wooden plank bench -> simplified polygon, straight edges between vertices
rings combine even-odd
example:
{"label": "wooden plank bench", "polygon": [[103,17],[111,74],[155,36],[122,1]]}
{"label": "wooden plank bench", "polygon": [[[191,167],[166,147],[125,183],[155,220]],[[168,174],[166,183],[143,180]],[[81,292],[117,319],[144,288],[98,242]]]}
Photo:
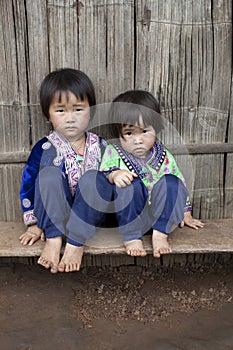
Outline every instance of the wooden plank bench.
{"label": "wooden plank bench", "polygon": [[[173,254],[206,253],[220,253],[233,252],[233,219],[220,219],[216,220],[203,220],[206,226],[202,229],[196,230],[187,227],[181,228],[183,229],[177,228],[169,237],[169,242],[172,248]],[[0,257],[36,257],[40,255],[44,242],[38,241],[33,246],[22,246],[18,238],[25,230],[24,224],[20,222],[0,222],[0,233],[1,237],[0,244]],[[122,238],[116,231],[113,232],[106,229],[98,231],[95,237],[87,242],[85,249],[85,254],[91,254],[95,255],[102,254],[125,254]],[[151,237],[145,235],[143,239],[145,247],[148,254],[152,254]]]}

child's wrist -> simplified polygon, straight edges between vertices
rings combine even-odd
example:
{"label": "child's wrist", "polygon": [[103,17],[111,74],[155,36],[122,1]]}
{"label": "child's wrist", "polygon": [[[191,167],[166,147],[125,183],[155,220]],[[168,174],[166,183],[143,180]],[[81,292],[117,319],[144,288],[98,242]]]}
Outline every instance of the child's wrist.
{"label": "child's wrist", "polygon": [[108,178],[109,182],[113,183],[113,181],[114,173],[119,170],[121,169],[117,167],[113,167],[111,168],[106,171],[104,171],[105,176]]}
{"label": "child's wrist", "polygon": [[114,170],[108,175],[108,179],[110,183],[114,183],[115,173],[116,175],[116,172],[120,169],[116,169]]}

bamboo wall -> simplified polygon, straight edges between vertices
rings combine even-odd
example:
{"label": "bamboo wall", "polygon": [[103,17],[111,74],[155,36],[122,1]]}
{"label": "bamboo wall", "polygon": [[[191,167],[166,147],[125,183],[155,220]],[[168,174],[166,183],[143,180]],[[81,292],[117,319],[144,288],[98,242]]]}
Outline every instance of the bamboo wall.
{"label": "bamboo wall", "polygon": [[[96,88],[98,103],[108,103],[119,93],[127,89],[138,88],[147,90],[158,96],[164,117],[169,123],[165,133],[161,133],[161,139],[177,153],[176,158],[185,173],[193,177],[193,198],[194,216],[202,218],[216,218],[233,217],[233,114],[232,79],[232,0],[84,0],[80,1],[68,0],[0,0],[0,121],[1,125],[0,162],[1,203],[0,220],[13,221],[20,221],[22,216],[19,199],[19,189],[22,170],[32,145],[49,130],[41,114],[38,102],[38,88],[45,75],[52,70],[63,67],[79,68],[88,74]],[[181,144],[186,144],[191,156],[178,154],[183,153]]]}

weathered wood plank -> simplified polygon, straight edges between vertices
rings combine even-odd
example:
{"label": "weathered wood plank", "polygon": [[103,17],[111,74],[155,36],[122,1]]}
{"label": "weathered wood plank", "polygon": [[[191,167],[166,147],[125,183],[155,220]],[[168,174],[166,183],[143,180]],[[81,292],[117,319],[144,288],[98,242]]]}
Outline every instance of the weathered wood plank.
{"label": "weathered wood plank", "polygon": [[0,205],[1,209],[0,214],[0,220],[11,221],[22,221],[22,214],[20,202],[19,197],[19,192],[22,173],[23,168],[25,164],[6,164],[4,165],[0,165],[0,181],[1,185],[0,198]]}
{"label": "weathered wood plank", "polygon": [[[193,230],[187,227],[182,229],[178,228],[169,236],[169,242],[172,248],[173,254],[205,253],[228,252],[233,252],[233,219],[226,219],[224,220],[205,220],[205,229]],[[33,246],[27,246],[25,247],[20,244],[18,237],[24,232],[25,228],[22,223],[10,222],[0,222],[0,234],[1,238],[0,245],[0,257],[22,257],[39,256],[44,245],[44,243],[40,241],[36,242]],[[85,248],[85,254],[91,254],[95,255],[106,254],[125,254],[122,238],[118,234],[105,231],[103,232],[100,231],[89,243]],[[144,236],[143,241],[148,254],[152,254],[151,236]]]}
{"label": "weathered wood plank", "polygon": [[209,144],[186,144],[166,145],[167,148],[174,154],[193,154],[191,155],[200,154],[212,154],[229,153],[233,153],[233,143],[213,143]]}
{"label": "weathered wood plank", "polygon": [[[196,1],[182,1],[176,2],[171,0],[163,1],[154,1],[142,0],[137,2],[137,42],[138,46],[137,59],[136,84],[155,92],[161,87],[164,100],[167,96],[165,103],[166,107],[174,107],[185,106],[188,102],[188,107],[200,105],[204,106],[209,102],[209,107],[214,106],[220,110],[219,103],[225,106],[229,97],[230,87],[230,76],[221,70],[231,67],[231,45],[227,45],[231,40],[232,5],[230,0],[207,2],[202,0]],[[223,87],[224,98],[215,100],[216,91],[214,84],[218,85],[219,80],[227,82],[227,86]],[[151,68],[144,70],[145,66]]]}
{"label": "weathered wood plank", "polygon": [[30,153],[29,151],[24,151],[26,152],[10,152],[0,153],[0,164],[18,163],[26,162]]}
{"label": "weathered wood plank", "polygon": [[79,48],[80,68],[88,73],[96,87],[98,103],[104,103],[109,102],[119,93],[127,89],[133,88],[134,84],[134,0],[129,0],[125,1],[119,0],[112,0],[108,1],[98,0],[86,0],[81,2],[83,6],[80,10],[79,21]]}
{"label": "weathered wood plank", "polygon": [[48,32],[49,31],[47,18],[48,14],[47,1],[25,0],[25,7],[27,18],[28,57],[27,68],[28,92],[29,107],[30,107],[28,120],[30,128],[28,138],[33,145],[40,138],[47,134],[48,130],[48,125],[46,122],[45,118],[42,114],[39,104],[39,88],[43,78],[50,71],[50,63],[49,48],[50,44]]}
{"label": "weathered wood plank", "polygon": [[13,151],[20,150],[24,151],[29,145],[28,136],[28,127],[27,122],[28,116],[26,70],[26,59],[25,54],[26,50],[25,25],[25,18],[24,3],[14,0],[12,1],[0,1],[0,40],[1,44],[0,53],[0,69],[1,73],[0,86],[0,136],[1,140],[0,147],[0,152]]}
{"label": "weathered wood plank", "polygon": [[194,216],[203,218],[207,219],[214,218],[222,218],[223,216],[224,190],[223,185],[224,187],[224,155],[219,154],[209,154],[207,155],[196,155],[192,157],[193,171],[195,182],[194,180],[193,193],[193,202]]}
{"label": "weathered wood plank", "polygon": [[[195,144],[188,144],[184,145],[180,144],[174,145],[166,145],[167,148],[175,155],[183,155],[188,154],[192,155],[199,154],[212,154],[229,153],[227,154],[233,153],[233,143],[226,143],[222,144],[203,144],[199,145]],[[8,152],[0,153],[0,164],[11,163],[19,163],[26,162],[28,157],[30,153],[29,151],[24,151],[26,152]]]}
{"label": "weathered wood plank", "polygon": [[70,0],[65,1],[63,0],[49,0],[47,3],[47,9],[48,33],[47,43],[49,46],[49,62],[51,71],[58,68],[65,67],[77,68],[79,65],[79,52],[78,23],[78,19],[81,3]]}
{"label": "weathered wood plank", "polygon": [[[160,99],[165,115],[177,130],[186,143],[195,142],[203,143],[208,142],[224,142],[228,117],[229,102],[231,87],[231,77],[226,72],[231,66],[231,45],[227,44],[231,42],[232,28],[231,23],[230,0],[224,5],[221,1],[218,7],[215,2],[191,1],[176,2],[172,1],[142,1],[137,2],[137,42],[136,87],[146,88],[156,95],[159,90]],[[219,95],[219,81],[226,83]],[[173,132],[165,143],[173,143]],[[218,10],[221,5],[223,10]],[[226,60],[223,61],[223,54]]]}
{"label": "weathered wood plank", "polygon": [[[0,69],[1,73],[0,86],[0,136],[1,140],[0,147],[0,152],[9,152],[12,154],[28,151],[30,146],[29,135],[29,126],[28,122],[29,114],[27,80],[27,65],[28,59],[27,52],[27,38],[26,15],[24,2],[15,0],[10,1],[0,1],[0,39],[1,43],[0,54]],[[19,190],[19,184],[21,176],[22,165],[0,165],[0,179],[1,186],[0,203],[1,207],[0,218],[3,220],[15,220],[19,221],[21,217],[21,213],[18,196]]]}
{"label": "weathered wood plank", "polygon": [[231,70],[232,58],[232,6],[231,1],[217,1],[207,2],[203,0],[175,2],[171,0],[165,1],[156,1],[142,0],[137,2],[136,14],[137,28],[137,46],[136,77],[135,86],[146,89],[159,96],[163,114],[169,123],[160,137],[165,144],[192,144],[200,145],[199,153],[204,155],[192,157],[194,176],[194,207],[196,215],[203,218],[223,216],[224,178],[229,176],[224,165],[224,155],[213,157],[204,153],[201,145],[210,144],[225,143],[229,119],[229,102],[231,95],[231,75],[226,72]]}
{"label": "weathered wood plank", "polygon": [[[225,158],[226,166],[225,180],[224,187],[225,200],[224,203],[224,217],[227,217],[232,218],[233,216],[233,175],[232,177],[233,171],[233,155],[231,154],[227,154]],[[233,142],[233,94],[231,94],[230,108],[229,119],[229,126],[227,132],[227,138],[228,142]],[[232,88],[233,86],[233,76],[232,78]]]}

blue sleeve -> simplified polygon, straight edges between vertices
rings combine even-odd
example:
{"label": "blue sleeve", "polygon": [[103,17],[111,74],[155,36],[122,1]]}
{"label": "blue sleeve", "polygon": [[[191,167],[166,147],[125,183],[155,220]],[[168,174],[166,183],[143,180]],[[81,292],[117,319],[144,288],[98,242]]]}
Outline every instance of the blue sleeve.
{"label": "blue sleeve", "polygon": [[33,218],[34,201],[35,185],[36,179],[40,169],[41,160],[43,152],[42,146],[47,140],[47,138],[43,138],[35,144],[30,154],[22,175],[22,178],[20,190],[20,197],[22,209],[25,214],[28,212],[26,221],[24,215],[24,220],[25,224],[31,224],[36,222],[36,218],[34,216]]}

